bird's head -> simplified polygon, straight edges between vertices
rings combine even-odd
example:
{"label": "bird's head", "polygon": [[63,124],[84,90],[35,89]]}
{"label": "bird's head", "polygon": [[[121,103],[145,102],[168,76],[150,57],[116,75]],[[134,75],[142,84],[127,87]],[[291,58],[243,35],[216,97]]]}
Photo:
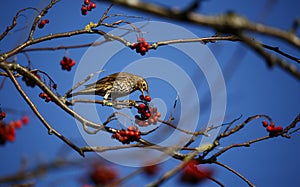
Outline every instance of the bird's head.
{"label": "bird's head", "polygon": [[146,80],[142,79],[143,80],[139,80],[137,83],[138,88],[142,93],[142,95],[144,95],[144,91],[145,91],[149,94],[148,88],[148,84]]}

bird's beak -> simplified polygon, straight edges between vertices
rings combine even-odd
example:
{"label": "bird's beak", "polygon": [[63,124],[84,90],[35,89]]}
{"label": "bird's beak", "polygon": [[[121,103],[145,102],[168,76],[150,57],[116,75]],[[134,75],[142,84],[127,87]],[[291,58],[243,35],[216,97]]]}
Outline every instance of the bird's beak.
{"label": "bird's beak", "polygon": [[148,89],[142,90],[144,89],[141,90],[143,97],[145,95],[144,92],[146,91],[149,96],[149,92]]}
{"label": "bird's beak", "polygon": [[[145,90],[149,96],[149,92],[148,89],[145,89]],[[144,93],[144,92],[143,91],[143,93]]]}

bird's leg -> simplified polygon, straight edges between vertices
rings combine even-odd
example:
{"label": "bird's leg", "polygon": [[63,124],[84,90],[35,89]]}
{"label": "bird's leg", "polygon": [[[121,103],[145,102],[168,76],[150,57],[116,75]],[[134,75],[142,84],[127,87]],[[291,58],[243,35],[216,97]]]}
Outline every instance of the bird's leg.
{"label": "bird's leg", "polygon": [[108,98],[110,94],[110,92],[107,92],[103,98],[103,104],[101,105],[106,106],[112,106],[113,105],[111,101],[110,103],[108,100]]}

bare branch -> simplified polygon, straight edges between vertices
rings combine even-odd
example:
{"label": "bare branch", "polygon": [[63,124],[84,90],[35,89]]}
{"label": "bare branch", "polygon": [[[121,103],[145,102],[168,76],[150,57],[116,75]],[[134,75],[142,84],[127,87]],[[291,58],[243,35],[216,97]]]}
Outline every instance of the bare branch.
{"label": "bare branch", "polygon": [[49,5],[45,7],[35,19],[32,25],[29,35],[27,40],[29,41],[32,40],[33,35],[36,29],[36,27],[38,23],[44,15],[46,15],[49,10],[50,9],[51,9],[53,5],[60,1],[61,0],[51,0],[50,4],[47,4]]}
{"label": "bare branch", "polygon": [[35,114],[48,130],[49,135],[53,134],[55,135],[64,142],[79,153],[82,156],[84,156],[84,154],[79,147],[78,147],[65,137],[57,131],[54,129],[52,127],[44,118],[40,113],[36,107],[32,102],[30,99],[23,90],[11,72],[8,68],[3,68],[9,76],[9,77],[23,98],[27,103],[31,109]]}
{"label": "bare branch", "polygon": [[297,67],[273,55],[268,53],[264,50],[262,45],[259,43],[254,41],[254,40],[242,35],[240,35],[240,37],[246,45],[247,45],[261,56],[264,58],[269,66],[272,67],[275,65],[277,65],[279,66],[290,74],[294,76],[296,78],[300,80],[300,71],[297,70]]}
{"label": "bare branch", "polygon": [[11,25],[6,27],[6,29],[0,36],[0,42],[9,32],[10,31],[17,25],[17,20],[21,13],[27,10],[34,10],[39,11],[35,8],[29,7],[27,8],[25,8],[18,11],[14,17]]}
{"label": "bare branch", "polygon": [[277,38],[281,40],[290,44],[299,49],[300,47],[300,39],[295,34],[272,27],[257,23],[251,22],[245,18],[232,13],[230,13],[218,16],[208,16],[200,14],[193,12],[186,12],[181,10],[163,7],[156,4],[143,2],[139,0],[134,1],[114,0],[108,0],[108,2],[114,3],[125,7],[134,9],[140,11],[145,12],[172,19],[196,24],[216,29],[218,31],[225,33],[230,33],[234,31],[249,31],[260,34]]}
{"label": "bare branch", "polygon": [[29,79],[35,84],[43,90],[51,99],[51,101],[52,101],[62,109],[76,119],[80,121],[83,125],[84,126],[88,126],[97,129],[103,129],[104,127],[103,125],[94,123],[86,119],[68,107],[62,99],[61,99],[56,95],[39,79],[27,69],[23,67],[19,64],[2,62],[1,64],[0,62],[0,68],[8,70],[12,70],[17,72],[23,76],[25,76]]}

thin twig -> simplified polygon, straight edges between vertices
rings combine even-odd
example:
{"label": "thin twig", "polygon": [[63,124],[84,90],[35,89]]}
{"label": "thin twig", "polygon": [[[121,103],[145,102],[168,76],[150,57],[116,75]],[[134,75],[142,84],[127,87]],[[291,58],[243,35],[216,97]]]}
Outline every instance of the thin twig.
{"label": "thin twig", "polygon": [[279,58],[274,55],[267,53],[263,48],[262,44],[259,43],[254,40],[247,37],[241,34],[239,36],[246,45],[247,45],[261,56],[264,58],[267,63],[269,67],[274,67],[272,66],[277,65],[294,77],[300,80],[300,71],[296,69],[298,68],[297,67]]}
{"label": "thin twig", "polygon": [[230,167],[220,162],[216,161],[212,162],[218,165],[223,167],[236,175],[244,181],[251,187],[255,187],[255,185],[253,184],[246,178],[238,172],[236,171]]}
{"label": "thin twig", "polygon": [[114,4],[112,2],[103,14],[98,22],[98,26],[102,24],[105,19],[108,18],[108,14],[111,8],[112,8]]}
{"label": "thin twig", "polygon": [[51,9],[53,5],[60,1],[61,0],[50,0],[52,1],[48,4],[49,5],[45,7],[35,19],[32,25],[27,41],[28,41],[32,40],[34,32],[35,32],[36,28],[36,27],[38,23],[41,19],[42,17],[48,13],[49,9]]}
{"label": "thin twig", "polygon": [[218,157],[227,151],[233,148],[242,147],[248,147],[252,144],[258,142],[272,138],[271,136],[265,136],[260,138],[259,138],[252,140],[251,140],[247,142],[236,144],[232,144],[226,147],[225,147],[216,153],[209,159],[207,160],[216,160],[214,159]]}
{"label": "thin twig", "polygon": [[300,63],[300,58],[295,57],[286,53],[282,51],[281,51],[279,47],[274,47],[269,45],[263,44],[262,43],[262,47],[266,48],[267,49],[271,50],[279,54],[292,60],[298,63]]}
{"label": "thin twig", "polygon": [[20,13],[21,13],[27,10],[34,10],[39,11],[35,8],[30,7],[26,8],[25,8],[18,11],[14,17],[11,25],[6,27],[6,29],[0,36],[0,42],[9,32],[10,31],[17,25],[17,20],[20,15]]}

